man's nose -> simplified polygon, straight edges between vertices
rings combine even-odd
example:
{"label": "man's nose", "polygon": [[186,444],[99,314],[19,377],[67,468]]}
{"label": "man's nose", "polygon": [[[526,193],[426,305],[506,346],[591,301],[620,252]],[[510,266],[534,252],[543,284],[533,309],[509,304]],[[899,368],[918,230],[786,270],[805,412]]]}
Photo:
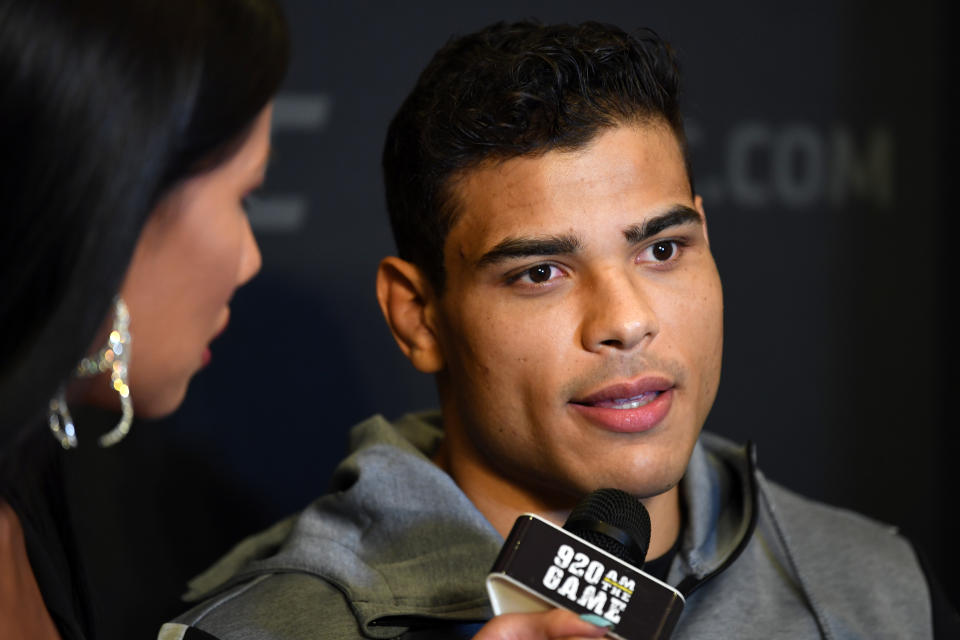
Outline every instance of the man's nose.
{"label": "man's nose", "polygon": [[581,335],[583,346],[586,350],[598,353],[609,350],[631,350],[653,339],[659,331],[658,319],[650,300],[651,293],[640,276],[628,267],[609,267],[585,282],[584,302],[585,306]]}

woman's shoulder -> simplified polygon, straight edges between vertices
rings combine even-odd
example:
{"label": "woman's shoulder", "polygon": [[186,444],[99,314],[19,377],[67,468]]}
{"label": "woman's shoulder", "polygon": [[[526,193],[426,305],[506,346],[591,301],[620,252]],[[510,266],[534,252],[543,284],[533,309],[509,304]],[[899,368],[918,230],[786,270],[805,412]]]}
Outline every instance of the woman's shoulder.
{"label": "woman's shoulder", "polygon": [[60,636],[45,604],[27,554],[26,545],[22,526],[16,512],[4,499],[0,497],[0,627],[13,632],[10,637],[36,638],[38,640],[59,640]]}

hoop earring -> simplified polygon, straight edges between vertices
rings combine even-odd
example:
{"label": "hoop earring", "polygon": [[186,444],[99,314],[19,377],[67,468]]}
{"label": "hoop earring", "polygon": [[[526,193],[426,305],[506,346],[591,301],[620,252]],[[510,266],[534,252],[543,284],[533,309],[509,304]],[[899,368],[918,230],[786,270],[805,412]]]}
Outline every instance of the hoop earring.
{"label": "hoop earring", "polygon": [[[122,412],[121,419],[113,429],[99,438],[99,446],[104,447],[112,446],[124,438],[129,432],[133,417],[133,410],[128,383],[128,376],[131,351],[131,337],[129,331],[129,311],[123,299],[118,296],[114,299],[114,318],[107,344],[93,356],[82,358],[73,375],[78,378],[89,377],[110,371],[111,386],[117,393],[120,399]],[[76,448],[78,444],[74,424],[65,399],[65,390],[62,386],[50,402],[49,428],[64,449]]]}

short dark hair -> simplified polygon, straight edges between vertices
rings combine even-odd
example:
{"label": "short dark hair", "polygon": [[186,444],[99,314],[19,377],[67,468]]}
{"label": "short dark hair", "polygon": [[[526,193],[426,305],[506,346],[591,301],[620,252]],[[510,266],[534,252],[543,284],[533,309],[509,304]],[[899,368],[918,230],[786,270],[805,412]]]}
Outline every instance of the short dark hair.
{"label": "short dark hair", "polygon": [[587,144],[603,129],[625,123],[666,122],[675,134],[687,158],[686,143],[679,103],[679,67],[670,46],[651,30],[641,30],[633,36],[614,26],[592,22],[576,25],[547,25],[526,21],[514,23],[496,23],[470,35],[452,39],[434,55],[389,126],[383,156],[383,166],[387,206],[399,255],[422,269],[439,294],[443,291],[445,276],[443,256],[444,240],[457,219],[458,205],[451,190],[458,176],[484,162],[544,153],[551,150],[574,150]]}
{"label": "short dark hair", "polygon": [[211,168],[237,148],[250,131],[253,122],[278,89],[289,60],[289,41],[286,25],[277,0],[0,0],[0,330],[0,451],[8,437],[45,413],[47,402],[89,348],[121,284],[144,223],[163,195],[181,180]]}

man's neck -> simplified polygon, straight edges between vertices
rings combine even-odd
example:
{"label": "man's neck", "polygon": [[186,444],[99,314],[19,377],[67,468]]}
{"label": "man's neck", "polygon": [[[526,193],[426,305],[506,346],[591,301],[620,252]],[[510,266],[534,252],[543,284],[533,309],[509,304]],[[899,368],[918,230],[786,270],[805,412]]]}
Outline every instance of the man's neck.
{"label": "man's neck", "polygon": [[[433,457],[434,462],[448,473],[476,507],[502,536],[506,537],[519,516],[524,513],[534,513],[561,527],[580,498],[554,494],[548,491],[520,484],[502,476],[465,449],[451,444],[449,437],[445,439]],[[641,500],[650,515],[651,523],[651,536],[647,559],[653,559],[659,557],[669,551],[678,537],[682,521],[678,486],[674,486],[666,492]]]}

